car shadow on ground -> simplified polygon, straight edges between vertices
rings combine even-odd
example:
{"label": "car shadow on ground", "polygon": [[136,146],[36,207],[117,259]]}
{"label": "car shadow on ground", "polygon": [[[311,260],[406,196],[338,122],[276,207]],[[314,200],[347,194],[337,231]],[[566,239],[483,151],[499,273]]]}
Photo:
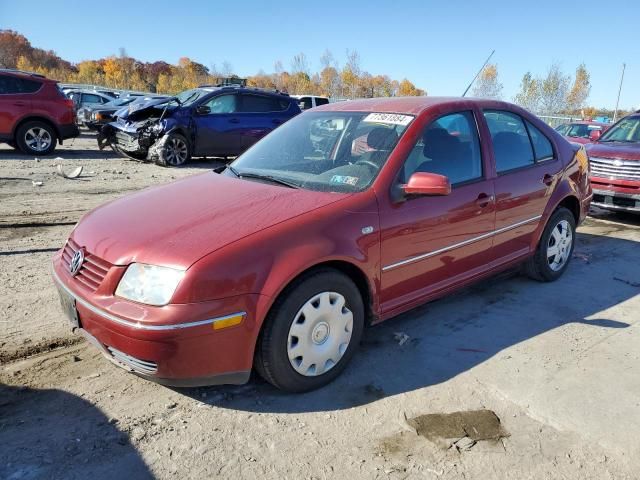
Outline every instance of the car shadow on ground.
{"label": "car shadow on ground", "polygon": [[[631,259],[637,258],[638,242],[578,232],[578,241],[572,262],[562,278],[553,283],[539,283],[519,275],[517,271],[504,273],[366,330],[362,342],[351,363],[339,378],[331,384],[317,391],[296,395],[281,392],[254,375],[248,385],[182,389],[176,391],[198,401],[219,407],[256,412],[288,412],[328,411],[354,407],[387,397],[442,383],[495,357],[507,361],[510,356],[503,351],[553,330],[575,324],[588,328],[614,330],[629,327],[628,323],[601,317],[604,310],[624,302],[640,293],[640,273]],[[514,376],[524,375],[513,366],[511,371]],[[567,341],[567,351],[573,346]]]}
{"label": "car shadow on ground", "polygon": [[0,384],[0,478],[7,479],[63,478],[67,479],[108,478],[155,478],[126,435],[97,408],[84,399],[64,391],[49,389],[38,390],[25,387],[16,387]]}

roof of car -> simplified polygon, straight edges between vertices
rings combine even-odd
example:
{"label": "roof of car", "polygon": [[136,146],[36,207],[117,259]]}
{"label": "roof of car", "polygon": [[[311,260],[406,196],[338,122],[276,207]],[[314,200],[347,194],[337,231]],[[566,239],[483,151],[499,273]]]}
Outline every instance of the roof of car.
{"label": "roof of car", "polygon": [[0,68],[0,73],[13,75],[18,76],[24,78],[35,78],[42,81],[53,81],[53,80],[46,78],[44,75],[34,72],[25,71],[16,69]]}
{"label": "roof of car", "polygon": [[589,125],[602,126],[606,126],[611,125],[611,123],[607,123],[594,121],[582,120],[578,120],[580,121],[571,121],[566,124],[575,125],[575,124],[580,125]]}
{"label": "roof of car", "polygon": [[445,97],[423,96],[421,97],[390,97],[354,100],[342,101],[320,106],[313,109],[315,111],[348,111],[371,112],[394,113],[401,113],[417,115],[427,109],[443,105],[449,106],[459,104],[460,106],[469,105],[470,102],[475,103],[481,103],[493,106],[504,105],[511,105],[503,102],[485,99],[481,99],[465,97]]}

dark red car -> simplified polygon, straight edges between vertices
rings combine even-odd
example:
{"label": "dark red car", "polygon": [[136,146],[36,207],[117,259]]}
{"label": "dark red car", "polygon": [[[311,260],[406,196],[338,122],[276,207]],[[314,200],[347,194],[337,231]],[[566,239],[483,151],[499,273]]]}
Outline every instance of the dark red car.
{"label": "dark red car", "polygon": [[556,129],[559,133],[572,142],[583,144],[591,143],[593,139],[597,139],[611,124],[584,120],[585,121],[577,121],[560,125]]}
{"label": "dark red car", "polygon": [[593,204],[599,207],[611,210],[617,210],[640,213],[640,111],[620,120],[592,143],[586,146],[590,162],[591,178],[594,193]]}
{"label": "dark red car", "polygon": [[[591,197],[586,154],[530,113],[506,102],[425,97],[360,100],[326,105],[301,114],[265,137],[220,173],[209,172],[118,199],[87,214],[74,229],[66,245],[53,257],[54,275],[64,308],[75,326],[112,361],[144,377],[170,385],[198,385],[246,382],[253,367],[276,387],[291,391],[307,391],[329,382],[341,372],[357,348],[365,325],[379,322],[522,262],[530,276],[542,281],[556,280],[569,265],[577,227],[587,213]],[[365,135],[367,149],[353,147]]]}
{"label": "dark red car", "polygon": [[48,79],[41,75],[14,70],[0,69],[0,142],[5,142],[30,155],[46,155],[54,152],[57,142],[80,135],[75,121],[74,103],[63,94],[56,81]]}

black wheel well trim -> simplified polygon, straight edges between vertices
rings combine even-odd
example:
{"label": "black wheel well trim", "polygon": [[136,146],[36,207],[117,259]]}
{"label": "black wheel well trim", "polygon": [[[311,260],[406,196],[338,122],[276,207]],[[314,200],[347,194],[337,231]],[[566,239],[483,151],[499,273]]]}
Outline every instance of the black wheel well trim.
{"label": "black wheel well trim", "polygon": [[190,151],[193,147],[193,143],[192,140],[183,127],[179,126],[175,126],[168,130],[165,134],[165,135],[169,135],[173,133],[176,133],[181,135],[187,140]]}
{"label": "black wheel well trim", "polygon": [[278,292],[269,308],[269,313],[281,296],[287,292],[289,288],[297,282],[301,278],[309,275],[318,270],[333,270],[341,273],[353,281],[359,291],[362,298],[365,311],[365,323],[368,325],[374,324],[378,316],[374,309],[373,304],[374,292],[367,276],[360,267],[351,262],[343,260],[328,260],[313,265],[299,272]]}
{"label": "black wheel well trim", "polygon": [[564,197],[555,207],[554,211],[561,207],[567,208],[574,216],[576,227],[579,223],[581,210],[580,206],[580,202],[576,196],[570,194]]}
{"label": "black wheel well trim", "polygon": [[15,141],[17,133],[21,126],[28,122],[33,121],[39,121],[47,124],[51,126],[54,130],[56,134],[58,141],[60,140],[61,134],[56,123],[50,119],[43,116],[33,115],[22,118],[19,122],[17,122],[14,128],[12,136]]}

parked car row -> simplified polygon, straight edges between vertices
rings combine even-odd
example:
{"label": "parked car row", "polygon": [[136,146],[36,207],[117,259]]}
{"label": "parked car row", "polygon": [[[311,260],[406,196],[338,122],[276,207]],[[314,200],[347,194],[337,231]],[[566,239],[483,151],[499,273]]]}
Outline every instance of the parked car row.
{"label": "parked car row", "polygon": [[585,120],[583,121],[576,121],[559,125],[556,129],[560,134],[564,136],[570,141],[578,143],[585,144],[597,139],[611,124]]}

